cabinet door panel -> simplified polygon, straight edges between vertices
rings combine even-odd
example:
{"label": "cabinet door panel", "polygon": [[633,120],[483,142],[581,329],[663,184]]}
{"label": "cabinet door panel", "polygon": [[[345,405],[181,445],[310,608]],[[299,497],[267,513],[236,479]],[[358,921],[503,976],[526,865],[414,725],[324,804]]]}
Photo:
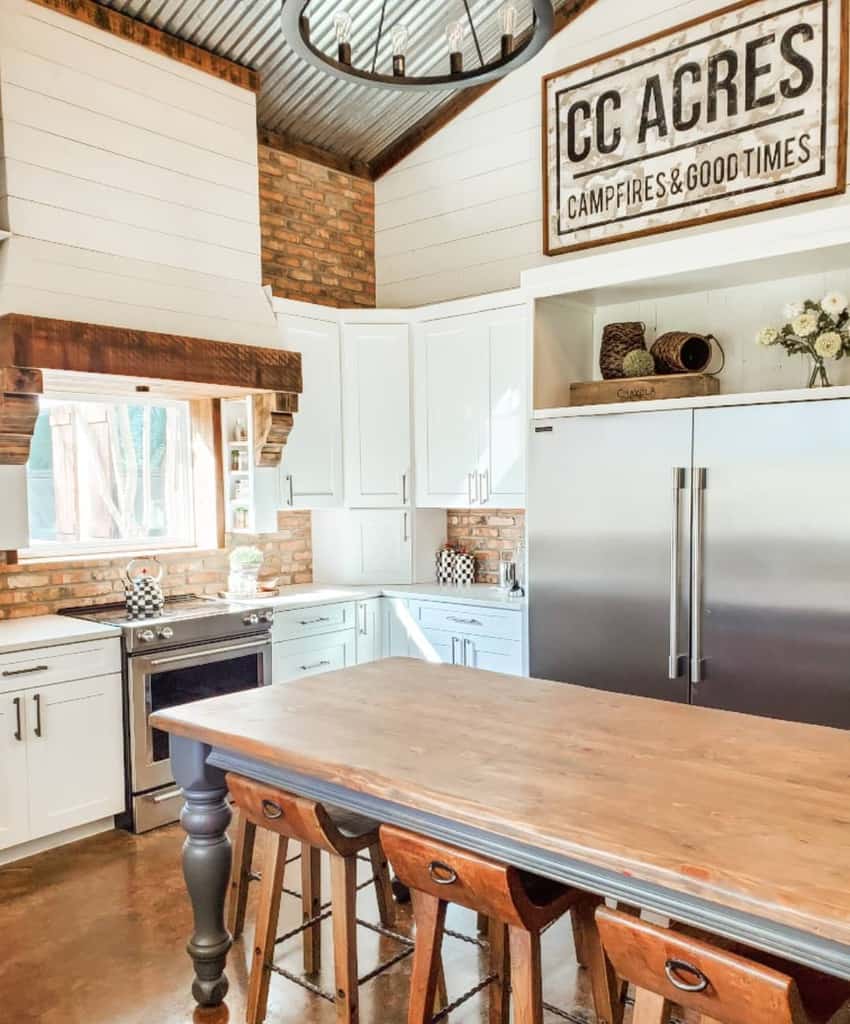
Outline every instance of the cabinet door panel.
{"label": "cabinet door panel", "polygon": [[356,643],[354,629],[301,639],[285,641],[273,644],[273,683],[278,684],[339,669],[354,666],[356,659]]}
{"label": "cabinet door panel", "polygon": [[357,664],[362,664],[380,659],[382,655],[382,625],[381,598],[373,598],[357,602],[356,610],[357,620]]}
{"label": "cabinet door panel", "polygon": [[408,325],[348,325],[343,328],[343,345],[345,489],[346,504],[352,507],[382,507],[409,503],[410,439],[410,375]]}
{"label": "cabinet door panel", "polygon": [[443,664],[462,664],[462,640],[456,635],[438,630],[422,629],[421,634],[421,655],[427,662]]}
{"label": "cabinet door panel", "polygon": [[528,420],[527,409],[527,354],[528,348],[526,312],[523,306],[487,315],[490,363],[489,386],[489,418],[488,475],[482,486],[482,502],[493,507],[525,507],[526,477],[526,455]]}
{"label": "cabinet door panel", "polygon": [[477,502],[478,474],[485,470],[485,437],[489,399],[486,326],[479,316],[471,315],[430,322],[423,325],[418,339],[416,364],[417,474],[418,505],[425,507],[467,507]]}
{"label": "cabinet door panel", "polygon": [[467,667],[510,674],[521,675],[523,671],[521,642],[488,637],[465,637],[462,642],[463,646],[463,659]]}
{"label": "cabinet door panel", "polygon": [[286,444],[280,470],[282,475],[281,492],[285,508],[318,508],[331,507],[342,504],[342,436],[340,391],[341,381],[338,329],[336,323],[286,315],[278,316],[283,348],[302,353],[303,392],[299,397],[299,410],[295,415],[293,428]]}
{"label": "cabinet door panel", "polygon": [[0,696],[0,850],[27,841],[30,837],[26,740],[27,736],[25,700],[23,692],[9,692]]}
{"label": "cabinet door panel", "polygon": [[358,535],[360,558],[360,580],[364,583],[398,583],[410,581],[412,549],[411,540],[411,513],[392,510],[376,510],[360,514],[355,524]]}
{"label": "cabinet door panel", "polygon": [[[27,747],[31,838],[37,838],[118,813],[124,809],[124,776],[122,702],[122,679],[120,673],[40,688],[27,691]],[[36,734],[40,704],[40,736]]]}
{"label": "cabinet door panel", "polygon": [[381,598],[383,626],[382,635],[382,649],[385,657],[416,657],[418,653],[414,647],[411,636],[414,624],[410,614],[408,602],[400,598]]}

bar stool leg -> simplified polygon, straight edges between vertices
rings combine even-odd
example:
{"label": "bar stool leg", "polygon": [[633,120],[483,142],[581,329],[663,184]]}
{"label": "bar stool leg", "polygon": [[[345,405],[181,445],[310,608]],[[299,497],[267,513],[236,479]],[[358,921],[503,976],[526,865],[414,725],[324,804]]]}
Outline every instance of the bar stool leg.
{"label": "bar stool leg", "polygon": [[489,951],[490,973],[496,975],[496,979],[489,987],[489,1024],[510,1024],[510,963],[508,927],[492,916],[488,921]]}
{"label": "bar stool leg", "polygon": [[388,862],[379,843],[369,847],[369,854],[375,883],[375,891],[380,922],[386,928],[393,928],[395,924],[395,907],[391,884]]}
{"label": "bar stool leg", "polygon": [[[313,847],[306,843],[301,843],[301,879],[302,923],[319,915],[321,908],[321,852],[319,848]],[[302,938],[303,952],[303,966],[305,974],[310,975],[317,973],[321,967],[321,922],[317,922],[305,930]]]}
{"label": "bar stool leg", "polygon": [[256,826],[237,811],[236,832],[233,847],[233,855],[227,912],[226,927],[234,941],[241,936],[244,925],[255,842]]}
{"label": "bar stool leg", "polygon": [[635,1001],[632,1018],[632,1024],[669,1024],[672,1010],[671,1004],[661,996],[646,990],[636,990]]}
{"label": "bar stool leg", "polygon": [[415,923],[416,927],[408,1017],[408,1024],[430,1024],[436,1001],[442,970],[441,952],[447,904],[436,897],[416,890],[411,890]]}
{"label": "bar stool leg", "polygon": [[264,858],[255,931],[253,958],[246,1008],[246,1024],[262,1024],[266,1015],[270,975],[269,967],[273,961],[276,935],[288,843],[287,838],[270,833],[266,836],[266,854]]}
{"label": "bar stool leg", "polygon": [[337,1024],[357,1024],[359,1018],[356,919],[356,857],[342,857],[332,853],[330,857],[332,914],[334,949],[336,1016]]}
{"label": "bar stool leg", "polygon": [[486,914],[479,912],[477,914],[477,931],[479,935],[487,935],[489,931],[489,919]]}
{"label": "bar stool leg", "polygon": [[509,934],[511,985],[514,1010],[514,1024],[543,1024],[542,976],[540,935],[511,925],[508,930]]}
{"label": "bar stool leg", "polygon": [[601,902],[597,899],[587,899],[579,902],[574,909],[579,922],[579,930],[582,936],[581,942],[583,954],[590,977],[593,998],[598,1024],[622,1024],[623,1016],[623,1005],[619,997],[621,986],[603,948],[595,920],[595,908]]}
{"label": "bar stool leg", "polygon": [[585,937],[582,920],[575,906],[570,908],[571,926],[576,960],[579,967],[586,968],[588,960],[585,945]]}

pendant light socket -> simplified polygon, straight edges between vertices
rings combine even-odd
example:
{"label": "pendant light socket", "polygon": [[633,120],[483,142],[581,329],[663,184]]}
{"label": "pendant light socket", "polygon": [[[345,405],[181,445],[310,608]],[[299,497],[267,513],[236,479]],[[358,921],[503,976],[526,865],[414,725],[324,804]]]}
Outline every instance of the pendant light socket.
{"label": "pendant light socket", "polygon": [[340,64],[350,65],[352,61],[352,50],[350,42],[339,42],[338,47],[338,60]]}
{"label": "pendant light socket", "polygon": [[512,54],[514,46],[514,36],[510,34],[503,34],[501,37],[501,57],[503,60],[508,58]]}
{"label": "pendant light socket", "polygon": [[450,52],[450,71],[452,75],[457,75],[463,73],[463,53],[456,51]]}
{"label": "pendant light socket", "polygon": [[405,77],[406,70],[405,65],[406,63],[404,55],[398,54],[393,56],[393,75],[397,77]]}

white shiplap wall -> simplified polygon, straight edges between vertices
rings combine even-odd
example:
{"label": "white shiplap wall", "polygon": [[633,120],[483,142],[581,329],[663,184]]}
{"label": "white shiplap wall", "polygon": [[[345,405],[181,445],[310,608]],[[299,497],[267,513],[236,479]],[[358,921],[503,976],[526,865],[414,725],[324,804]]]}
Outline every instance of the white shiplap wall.
{"label": "white shiplap wall", "polygon": [[[409,306],[518,286],[521,271],[547,263],[542,246],[541,145],[541,76],[722,7],[718,0],[642,0],[628,5],[620,0],[599,1],[551,41],[537,58],[507,77],[376,183],[376,259],[378,303],[382,306]],[[760,216],[784,216],[781,211]],[[705,226],[690,233],[712,230]]]}
{"label": "white shiplap wall", "polygon": [[277,344],[274,316],[261,287],[259,211],[255,98],[252,93],[112,35],[23,0],[0,0],[0,124],[6,222],[13,235],[0,249],[0,312],[19,312],[253,343]]}

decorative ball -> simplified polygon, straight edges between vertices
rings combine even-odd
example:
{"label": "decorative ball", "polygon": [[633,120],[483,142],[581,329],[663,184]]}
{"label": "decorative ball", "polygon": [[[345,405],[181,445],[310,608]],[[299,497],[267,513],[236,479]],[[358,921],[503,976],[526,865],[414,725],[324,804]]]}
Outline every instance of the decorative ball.
{"label": "decorative ball", "polygon": [[626,354],[624,358],[622,366],[624,375],[628,378],[650,376],[654,374],[655,366],[655,362],[651,353],[642,349],[636,349]]}

